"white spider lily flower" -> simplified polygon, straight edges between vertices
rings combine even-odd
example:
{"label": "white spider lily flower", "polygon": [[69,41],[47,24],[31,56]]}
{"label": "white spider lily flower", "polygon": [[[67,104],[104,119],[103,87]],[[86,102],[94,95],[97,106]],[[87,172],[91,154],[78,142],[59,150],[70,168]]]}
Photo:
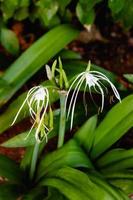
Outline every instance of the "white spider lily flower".
{"label": "white spider lily flower", "polygon": [[31,132],[34,127],[36,129],[35,134],[36,141],[40,142],[41,141],[39,135],[42,131],[43,129],[43,133],[45,137],[47,143],[47,133],[50,131],[44,123],[44,117],[46,113],[47,109],[49,105],[49,93],[47,88],[40,85],[41,86],[36,86],[32,88],[28,91],[27,95],[21,106],[16,115],[11,125],[13,125],[17,119],[24,105],[27,103],[29,108],[30,115],[33,121],[33,124],[27,136],[25,137],[27,138]]}
{"label": "white spider lily flower", "polygon": [[108,91],[106,87],[105,86],[102,81],[107,82],[110,86],[111,87],[116,98],[120,101],[121,101],[120,95],[119,94],[116,88],[113,84],[105,75],[100,72],[96,71],[90,71],[90,61],[87,68],[87,70],[83,72],[78,75],[77,76],[70,86],[70,87],[67,94],[66,99],[66,104],[64,105],[67,105],[68,98],[72,89],[73,88],[74,88],[73,92],[71,96],[70,102],[68,108],[67,119],[70,115],[71,116],[70,129],[72,129],[73,124],[73,120],[74,116],[75,106],[77,99],[78,94],[82,85],[85,84],[84,91],[84,103],[85,101],[85,93],[87,89],[87,87],[92,98],[91,91],[93,88],[94,90],[94,91],[100,94],[101,94],[101,112],[103,111],[104,105],[104,88]]}

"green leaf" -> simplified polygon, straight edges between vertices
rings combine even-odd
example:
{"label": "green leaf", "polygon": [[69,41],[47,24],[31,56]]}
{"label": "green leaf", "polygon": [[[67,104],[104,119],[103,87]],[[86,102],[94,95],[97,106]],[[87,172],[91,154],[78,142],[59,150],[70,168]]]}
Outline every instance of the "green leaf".
{"label": "green leaf", "polygon": [[123,191],[118,188],[119,192],[121,195],[123,200],[130,200],[130,199]]}
{"label": "green leaf", "polygon": [[48,197],[45,197],[47,198],[43,200],[56,200],[54,199],[63,200],[67,200],[67,198],[63,195],[56,189],[52,188],[49,188],[48,191]]}
{"label": "green leaf", "polygon": [[97,121],[97,117],[96,115],[92,117],[87,120],[79,129],[75,134],[74,137],[78,142],[81,146],[82,146],[89,152],[92,146],[94,138],[94,131],[96,127]]}
{"label": "green leaf", "polygon": [[[118,167],[120,168],[125,166],[121,165],[121,162],[125,161],[124,162],[128,159],[132,158],[133,156],[133,149],[126,150],[124,149],[115,149],[111,150],[106,153],[101,157],[97,160],[97,163],[98,167],[102,168],[104,170],[106,168],[110,168],[112,171],[115,167],[116,169],[116,166],[120,166]],[[132,165],[131,167],[133,167]]]}
{"label": "green leaf", "polygon": [[21,187],[23,186],[19,186],[14,184],[6,183],[2,183],[4,184],[0,184],[0,199],[2,200],[6,200],[8,199],[13,200],[18,199],[21,195],[22,189]]}
{"label": "green leaf", "polygon": [[122,9],[125,4],[125,0],[109,0],[108,3],[109,8],[111,9],[113,13],[117,13],[122,10]]}
{"label": "green leaf", "polygon": [[[56,14],[49,22],[47,26],[48,29],[50,29],[61,24],[61,21],[58,15]],[[45,28],[46,26],[43,21],[42,19],[42,23],[44,24],[42,24]]]}
{"label": "green leaf", "polygon": [[91,154],[92,158],[96,158],[109,148],[109,147],[121,138],[133,125],[133,95],[129,95],[129,96],[122,100],[122,102],[117,104],[111,109],[95,131],[94,134],[95,134],[94,143]]}
{"label": "green leaf", "polygon": [[19,7],[28,7],[30,4],[30,0],[19,0]]}
{"label": "green leaf", "polygon": [[45,0],[41,0],[43,1],[38,1],[36,2],[36,6],[38,6],[38,17],[40,17],[40,18],[43,22],[45,26],[48,26],[50,22],[57,12],[58,10],[58,6],[59,8],[58,2],[54,0],[53,1]]}
{"label": "green leaf", "polygon": [[112,187],[106,180],[105,178],[100,175],[96,171],[92,172],[93,171],[88,171],[88,172],[87,174],[90,180],[97,185],[103,189],[100,190],[103,190],[107,192],[112,195],[112,198],[116,199],[120,200],[118,199],[124,199],[122,198],[121,197],[121,196],[118,190],[117,189],[117,188]]}
{"label": "green leaf", "polygon": [[65,167],[63,168],[62,168],[54,172],[53,171],[53,176],[57,178],[61,179],[68,182],[68,183],[73,185],[78,188],[82,195],[83,194],[89,199],[91,199],[91,192],[94,192],[89,190],[93,190],[95,186],[90,180],[86,174],[76,169],[74,169],[69,167]]}
{"label": "green leaf", "polygon": [[20,169],[19,170],[19,166],[13,161],[7,157],[3,155],[0,155],[0,176],[2,176],[10,180],[11,181],[20,183],[22,181],[22,177],[23,175]]}
{"label": "green leaf", "polygon": [[33,155],[33,151],[34,147],[32,146],[29,147],[28,148],[27,146],[26,151],[23,158],[22,159],[20,164],[20,168],[24,171],[28,170],[27,171],[30,169],[32,156]]}
{"label": "green leaf", "polygon": [[5,0],[7,1],[2,1],[1,6],[1,8],[4,20],[6,21],[13,16],[14,13],[18,5],[19,1],[20,0]]}
{"label": "green leaf", "polygon": [[131,195],[133,192],[133,171],[125,170],[124,171],[112,172],[108,172],[107,174],[105,173],[104,175],[112,185],[116,187],[121,188],[121,190],[123,190],[127,195]]}
{"label": "green leaf", "polygon": [[123,13],[123,18],[122,19],[124,26],[128,29],[133,27],[133,22],[132,18],[133,14],[133,1],[132,0],[128,0],[128,3],[126,0],[126,3],[124,7],[124,10],[120,11]]}
{"label": "green leaf", "polygon": [[93,9],[89,10],[91,9],[87,7],[82,5],[79,3],[78,2],[76,9],[76,13],[78,17],[80,22],[85,25],[88,25],[93,24],[95,17],[95,13]]}
{"label": "green leaf", "polygon": [[29,15],[29,11],[27,7],[23,7],[21,8],[20,8],[15,12],[14,19],[20,21],[26,19]]}
{"label": "green leaf", "polygon": [[35,130],[33,129],[30,134],[28,138],[27,137],[27,136],[29,132],[29,130],[25,132],[19,134],[6,141],[0,145],[1,146],[8,148],[21,147],[33,146],[35,143]]}
{"label": "green leaf", "polygon": [[125,194],[129,195],[127,196],[132,195],[133,191],[133,180],[129,179],[113,179],[115,180],[112,179],[108,181],[114,186],[121,189],[121,191],[122,189],[124,193],[125,191]]}
{"label": "green leaf", "polygon": [[[51,178],[54,177],[54,181],[56,177],[57,178],[60,180],[66,181],[70,185],[72,185],[80,191],[80,199],[89,199],[93,200],[102,199],[114,200],[114,197],[109,193],[103,189],[103,188],[91,181],[89,177],[84,173],[76,169],[71,168],[69,167],[64,167],[66,168],[62,168],[52,173]],[[51,180],[46,178],[46,180],[42,181],[41,184],[48,183],[47,180]],[[122,199],[123,198],[119,198],[118,200]],[[76,192],[75,190],[76,194],[79,194]],[[74,199],[72,198],[68,197],[71,199]],[[76,197],[75,199],[77,199]],[[83,195],[85,196],[82,196]]]}
{"label": "green leaf", "polygon": [[0,87],[3,87],[8,88],[8,84],[7,81],[3,80],[0,76]]}
{"label": "green leaf", "polygon": [[111,171],[117,171],[125,169],[132,169],[133,167],[133,158],[132,157],[128,157],[128,156],[127,154],[127,158],[120,160],[117,162],[113,163],[113,166],[107,166],[100,171],[102,171],[106,172]]}
{"label": "green leaf", "polygon": [[[24,147],[32,146],[34,145],[36,141],[35,136],[35,130],[33,129],[30,134],[28,138],[27,136],[29,132],[29,130],[25,132],[19,134],[13,137],[0,145],[1,146],[9,148],[13,148]],[[57,136],[57,131],[53,130],[49,133],[48,138],[49,139],[53,138],[56,134]],[[45,143],[46,145],[46,142]]]}
{"label": "green leaf", "polygon": [[75,167],[79,167],[92,168],[92,165],[90,161],[86,155],[85,155],[83,151],[74,140],[70,140],[70,141],[66,143],[63,147],[53,152],[48,154],[43,158],[38,166],[37,179],[39,179],[42,177],[47,175],[53,171],[53,170],[58,169],[62,167],[67,165],[70,166]]}
{"label": "green leaf", "polygon": [[133,74],[125,74],[123,75],[129,82],[133,83]]}
{"label": "green leaf", "polygon": [[59,57],[61,57],[63,59],[76,59],[74,60],[78,59],[81,59],[81,55],[78,53],[71,50],[68,50],[64,49],[59,53]]}
{"label": "green leaf", "polygon": [[91,200],[90,198],[86,197],[87,196],[83,193],[77,188],[72,184],[71,184],[66,181],[56,178],[46,178],[48,179],[44,179],[40,184],[41,185],[50,187],[55,188],[62,194],[70,200],[76,200],[74,199],[79,200],[83,199],[86,200]]}
{"label": "green leaf", "polygon": [[22,198],[24,200],[44,200],[44,198],[46,195],[46,191],[44,187],[37,187],[33,188],[26,193],[28,194],[23,195]]}
{"label": "green leaf", "polygon": [[95,18],[95,15],[94,6],[102,0],[79,0],[79,1],[76,7],[76,13],[78,18],[81,23],[85,25],[89,25],[93,23]]}
{"label": "green leaf", "polygon": [[73,0],[57,0],[59,4],[59,6],[64,8]]}
{"label": "green leaf", "polygon": [[17,37],[15,33],[11,30],[4,28],[1,29],[0,38],[1,44],[4,46],[7,51],[14,55],[18,54],[19,50],[19,42]]}
{"label": "green leaf", "polygon": [[117,21],[122,22],[122,23],[124,26],[124,28],[128,29],[132,28],[133,24],[132,16],[133,14],[133,1],[131,0],[127,0],[129,1],[125,1],[123,8],[119,11],[121,12],[115,13],[114,14],[114,19]]}
{"label": "green leaf", "polygon": [[7,91],[3,88],[0,89],[0,106],[1,106],[8,101],[21,86],[31,77],[46,63],[47,63],[49,59],[56,55],[59,51],[75,38],[76,38],[79,32],[68,25],[61,25],[51,30],[43,36],[37,41],[20,56],[6,71],[2,78],[3,78],[3,80],[7,81],[11,89]]}
{"label": "green leaf", "polygon": [[110,179],[133,179],[133,170],[120,170],[118,171],[111,171],[103,174],[105,178]]}

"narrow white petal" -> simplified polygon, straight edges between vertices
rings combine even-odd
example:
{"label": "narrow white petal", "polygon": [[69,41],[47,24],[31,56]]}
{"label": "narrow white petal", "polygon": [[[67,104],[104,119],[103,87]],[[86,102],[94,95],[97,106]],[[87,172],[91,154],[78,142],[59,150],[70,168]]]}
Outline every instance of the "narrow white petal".
{"label": "narrow white petal", "polygon": [[78,85],[77,91],[75,95],[75,99],[74,100],[72,109],[71,114],[71,120],[70,129],[72,129],[73,123],[74,114],[75,106],[78,94],[81,87],[84,81],[84,77],[82,77],[82,79],[79,86]]}
{"label": "narrow white petal", "polygon": [[31,132],[34,127],[36,123],[36,122],[35,120],[33,124],[30,129],[30,130],[27,135],[24,139],[25,140],[28,138],[31,133]]}
{"label": "narrow white petal", "polygon": [[85,85],[83,96],[83,102],[85,110],[86,116],[87,114],[87,106],[86,99],[85,95],[87,87],[87,82]]}
{"label": "narrow white petal", "polygon": [[101,78],[101,80],[103,80],[107,81],[110,85],[116,97],[120,102],[121,100],[120,96],[116,88],[112,82],[110,81],[108,77],[101,73],[96,71],[91,71],[91,73],[94,73],[100,75],[99,78]]}
{"label": "narrow white petal", "polygon": [[121,98],[118,91],[117,90],[115,86],[111,83],[110,84],[112,89],[117,99],[121,102]]}
{"label": "narrow white petal", "polygon": [[81,73],[75,78],[77,79],[74,79],[74,80],[70,86],[66,96],[65,107],[66,107],[67,102],[69,94],[71,91],[73,87],[77,80],[85,74],[85,72]]}
{"label": "narrow white petal", "polygon": [[104,106],[104,93],[102,88],[99,83],[96,83],[96,84],[98,87],[101,93],[102,98],[102,102],[101,111],[102,113]]}
{"label": "narrow white petal", "polygon": [[100,80],[99,78],[98,82],[105,90],[106,93],[108,93],[108,89],[107,88]]}
{"label": "narrow white petal", "polygon": [[11,126],[14,125],[14,124],[18,117],[21,111],[27,100],[27,96],[26,98],[23,102],[15,117],[11,125]]}
{"label": "narrow white petal", "polygon": [[81,77],[80,78],[77,83],[77,85],[75,81],[76,86],[72,94],[71,98],[68,109],[67,118],[68,118],[71,111],[71,109],[73,105],[73,103],[75,96],[76,91],[79,86],[81,81],[83,81],[81,80],[85,78],[83,76]]}

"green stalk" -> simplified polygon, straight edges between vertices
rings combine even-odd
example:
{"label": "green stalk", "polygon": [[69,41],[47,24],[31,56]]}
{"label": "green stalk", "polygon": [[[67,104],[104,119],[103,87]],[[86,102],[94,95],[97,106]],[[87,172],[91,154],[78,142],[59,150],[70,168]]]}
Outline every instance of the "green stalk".
{"label": "green stalk", "polygon": [[66,119],[66,111],[65,107],[66,93],[65,91],[61,91],[59,95],[60,97],[60,119],[59,128],[58,143],[57,147],[59,148],[63,146],[65,133]]}
{"label": "green stalk", "polygon": [[[30,179],[32,180],[34,177],[34,175],[36,167],[37,160],[39,152],[39,150],[40,142],[38,141],[36,141],[34,147],[32,157],[31,163],[30,174]],[[37,112],[36,119],[37,125],[38,123],[37,128],[35,134],[39,135],[37,134],[41,131],[40,130],[44,117],[45,113],[44,111],[40,120],[41,110],[40,108]]]}
{"label": "green stalk", "polygon": [[30,176],[31,181],[34,177],[34,173],[35,173],[36,166],[38,155],[40,143],[38,142],[36,142],[34,146],[32,158],[31,162],[30,175]]}

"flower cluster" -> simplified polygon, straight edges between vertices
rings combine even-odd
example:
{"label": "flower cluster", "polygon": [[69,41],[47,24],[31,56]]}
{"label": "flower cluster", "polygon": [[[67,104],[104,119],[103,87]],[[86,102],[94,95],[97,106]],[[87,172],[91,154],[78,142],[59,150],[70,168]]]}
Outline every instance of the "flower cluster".
{"label": "flower cluster", "polygon": [[[60,113],[66,112],[66,108],[68,103],[68,99],[70,95],[70,101],[68,107],[67,119],[70,115],[71,120],[70,127],[72,130],[74,115],[75,107],[78,95],[80,90],[83,85],[84,87],[84,96],[83,94],[84,104],[86,108],[85,92],[88,90],[92,98],[92,90],[101,95],[101,106],[100,110],[102,113],[104,106],[105,91],[108,91],[104,83],[106,82],[111,87],[114,94],[116,98],[120,101],[121,101],[120,95],[119,94],[116,88],[113,84],[105,75],[100,72],[96,71],[90,71],[90,69],[91,63],[89,62],[87,69],[83,72],[77,75],[77,76],[72,83],[69,88],[67,92],[65,92],[65,107],[64,104],[62,109],[64,109],[64,111]],[[12,124],[12,126],[15,122],[22,109],[26,102],[28,104],[30,115],[33,121],[33,124],[30,130],[28,135],[30,134],[33,128],[35,128],[35,135],[36,141],[41,142],[44,138],[48,140],[47,136],[51,129],[51,125],[49,129],[46,123],[45,119],[47,115],[47,110],[50,106],[49,105],[49,93],[47,88],[40,85],[41,86],[36,86],[30,89],[27,94],[26,98],[19,109],[15,118]],[[63,84],[65,87],[65,89],[67,89],[69,85],[68,84],[67,78],[62,66],[61,60],[59,58],[59,68],[56,67],[57,63],[57,61],[54,62],[52,66],[52,71],[49,66],[46,66],[46,70],[49,80],[54,82],[54,85],[56,85],[58,91],[62,91],[63,89]],[[59,74],[59,80],[57,81],[55,76],[55,72],[56,70]],[[71,90],[73,90],[72,94]],[[63,94],[61,93],[59,92],[59,94]]]}

